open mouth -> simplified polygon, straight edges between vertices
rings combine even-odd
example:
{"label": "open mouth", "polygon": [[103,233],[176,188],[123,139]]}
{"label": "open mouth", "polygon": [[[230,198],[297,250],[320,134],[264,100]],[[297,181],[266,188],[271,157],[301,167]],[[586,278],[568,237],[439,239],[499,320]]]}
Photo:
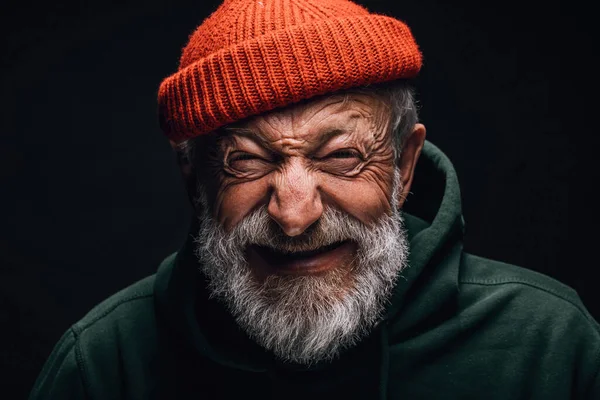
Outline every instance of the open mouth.
{"label": "open mouth", "polygon": [[254,245],[250,246],[249,259],[250,263],[257,265],[267,270],[266,273],[285,274],[309,274],[323,272],[332,268],[348,262],[351,258],[355,249],[355,245],[351,240],[346,240],[330,244],[310,251],[290,252],[284,252],[270,247]]}
{"label": "open mouth", "polygon": [[297,259],[310,257],[327,252],[339,247],[345,243],[345,240],[340,242],[336,242],[313,250],[308,251],[290,252],[283,252],[273,248],[259,246],[259,251],[267,253],[272,257],[282,257],[299,258]]}

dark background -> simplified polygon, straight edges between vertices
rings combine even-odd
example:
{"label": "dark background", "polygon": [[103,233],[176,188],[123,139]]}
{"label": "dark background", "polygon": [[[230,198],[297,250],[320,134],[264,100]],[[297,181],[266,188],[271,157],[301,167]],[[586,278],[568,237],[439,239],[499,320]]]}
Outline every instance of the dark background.
{"label": "dark background", "polygon": [[[35,2],[24,0],[5,3],[0,11],[1,53],[0,234],[0,365],[3,369],[2,398],[24,398],[59,336],[96,303],[136,280],[154,272],[161,259],[178,248],[184,238],[191,213],[171,148],[157,126],[156,95],[160,80],[176,70],[180,52],[192,30],[216,7],[217,2],[152,0]],[[417,81],[422,120],[428,128],[428,138],[446,152],[459,172],[467,227],[466,246],[468,251],[546,273],[576,289],[596,319],[600,319],[600,296],[597,289],[595,187],[597,180],[595,161],[596,111],[594,23],[591,10],[576,2],[529,1],[453,2],[422,0],[407,2],[361,1],[372,10],[392,15],[407,21],[424,53],[424,67]]]}

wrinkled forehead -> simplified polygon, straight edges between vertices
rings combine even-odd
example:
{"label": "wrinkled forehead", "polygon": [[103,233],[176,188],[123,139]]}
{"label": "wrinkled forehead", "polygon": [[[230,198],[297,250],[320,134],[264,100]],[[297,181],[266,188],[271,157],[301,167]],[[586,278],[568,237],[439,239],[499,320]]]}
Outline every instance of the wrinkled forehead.
{"label": "wrinkled forehead", "polygon": [[374,131],[383,131],[389,121],[391,112],[389,106],[382,97],[374,93],[345,92],[323,96],[253,117],[240,123],[232,125],[225,130],[232,134],[248,134],[259,137],[266,142],[273,142],[283,139],[294,139],[312,141],[325,134],[342,132],[368,135]]}

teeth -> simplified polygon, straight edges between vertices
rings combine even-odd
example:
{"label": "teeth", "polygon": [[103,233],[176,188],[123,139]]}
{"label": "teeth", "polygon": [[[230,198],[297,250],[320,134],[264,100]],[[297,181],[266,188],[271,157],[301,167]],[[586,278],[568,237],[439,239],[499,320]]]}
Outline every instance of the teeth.
{"label": "teeth", "polygon": [[336,247],[342,243],[337,242],[333,243],[314,249],[310,250],[298,251],[290,251],[272,248],[270,250],[274,252],[289,256],[298,257],[307,257],[319,254],[330,250]]}

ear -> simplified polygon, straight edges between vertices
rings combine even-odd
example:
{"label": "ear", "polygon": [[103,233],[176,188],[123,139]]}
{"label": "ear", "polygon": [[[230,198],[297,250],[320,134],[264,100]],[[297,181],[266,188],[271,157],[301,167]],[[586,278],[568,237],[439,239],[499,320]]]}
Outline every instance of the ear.
{"label": "ear", "polygon": [[177,161],[182,177],[188,196],[191,205],[194,207],[194,198],[196,194],[196,182],[195,172],[189,159],[184,157],[177,143],[169,140],[171,147],[176,155]]}
{"label": "ear", "polygon": [[402,189],[399,193],[398,204],[401,209],[410,191],[413,179],[415,167],[423,147],[426,135],[426,129],[423,124],[417,123],[408,137],[405,141],[400,158],[398,162],[400,170],[402,185]]}

